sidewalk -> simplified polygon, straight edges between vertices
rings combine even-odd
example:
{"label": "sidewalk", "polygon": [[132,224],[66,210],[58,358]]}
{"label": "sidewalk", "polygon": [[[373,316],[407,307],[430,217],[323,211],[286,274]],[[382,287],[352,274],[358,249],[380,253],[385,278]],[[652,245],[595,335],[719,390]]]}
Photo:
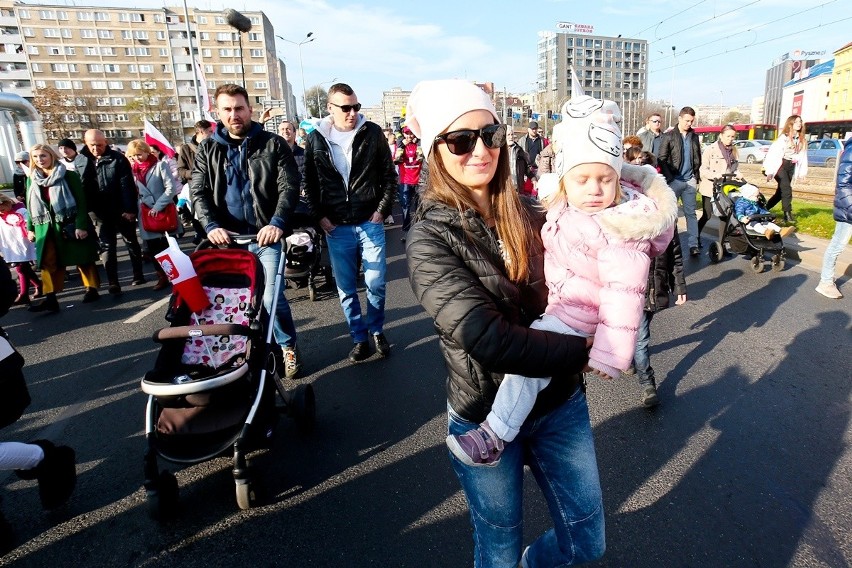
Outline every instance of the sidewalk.
{"label": "sidewalk", "polygon": [[[821,271],[823,256],[830,241],[801,233],[796,233],[783,241],[787,252],[787,258],[800,261],[802,267],[818,273]],[[838,257],[835,269],[835,277],[852,279],[852,245],[848,245]],[[708,220],[703,233],[704,234],[702,254],[707,255],[707,244],[712,241],[711,235],[718,235],[719,219],[715,217]],[[686,233],[685,219],[682,214],[678,219],[678,230],[682,235]],[[685,250],[684,255],[689,253]]]}

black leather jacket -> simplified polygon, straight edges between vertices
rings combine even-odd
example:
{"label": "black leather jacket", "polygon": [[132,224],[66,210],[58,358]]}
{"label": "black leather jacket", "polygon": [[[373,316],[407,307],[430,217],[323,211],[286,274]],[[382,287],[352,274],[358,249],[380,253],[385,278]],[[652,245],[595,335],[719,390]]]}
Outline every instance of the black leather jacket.
{"label": "black leather jacket", "polygon": [[99,191],[95,202],[90,205],[87,204],[87,208],[95,213],[101,220],[114,220],[124,213],[130,213],[135,216],[138,212],[137,187],[134,180],[130,163],[124,155],[114,149],[107,149],[104,155],[97,159],[89,153],[85,153],[94,164]]}
{"label": "black leather jacket", "polygon": [[[290,218],[299,198],[298,170],[289,146],[282,137],[256,127],[247,140],[246,157],[251,185],[254,212],[258,225],[257,229],[272,224],[284,230],[286,236],[290,231]],[[227,183],[226,174],[228,147],[214,136],[204,140],[198,145],[190,185],[190,196],[196,216],[206,230],[218,227],[239,232],[245,230],[243,224],[229,214],[226,202]],[[223,132],[221,123],[217,123],[217,132]]]}
{"label": "black leather jacket", "polygon": [[329,141],[320,130],[329,128],[326,121],[309,134],[305,150],[303,185],[308,203],[314,216],[318,219],[326,217],[335,225],[353,225],[365,222],[377,211],[385,217],[390,215],[394,197],[398,187],[398,177],[386,138],[377,124],[363,120],[354,137],[350,174],[348,184],[334,165]]}
{"label": "black leather jacket", "polygon": [[[680,169],[683,162],[683,136],[677,127],[661,135],[658,153],[658,164],[661,168],[661,172],[665,177],[668,184],[680,174]],[[700,183],[700,171],[702,150],[698,137],[690,127],[687,135],[691,148],[691,154],[692,168],[696,183]]]}
{"label": "black leather jacket", "polygon": [[[443,204],[429,201],[423,203],[407,239],[407,257],[410,282],[416,298],[433,319],[449,374],[446,385],[449,404],[462,418],[480,423],[490,410],[504,373],[516,373],[534,377],[553,377],[552,381],[539,395],[530,417],[541,416],[554,409],[575,391],[588,356],[584,338],[530,329],[529,325],[544,312],[548,295],[544,275],[543,249],[540,240],[530,250],[531,273],[527,284],[518,286],[507,278],[496,234],[487,227],[479,215],[469,210],[463,214]],[[537,234],[544,222],[544,212],[528,203],[527,207]]]}

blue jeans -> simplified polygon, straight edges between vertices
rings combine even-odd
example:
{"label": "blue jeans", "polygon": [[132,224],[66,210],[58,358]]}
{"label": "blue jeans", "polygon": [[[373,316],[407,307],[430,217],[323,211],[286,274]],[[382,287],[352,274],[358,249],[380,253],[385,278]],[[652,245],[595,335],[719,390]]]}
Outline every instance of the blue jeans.
{"label": "blue jeans", "polygon": [[398,199],[403,213],[402,231],[407,232],[410,228],[412,217],[417,205],[417,184],[404,184],[400,183],[398,189]]}
{"label": "blue jeans", "polygon": [[649,346],[650,340],[650,326],[654,313],[643,309],[643,314],[639,324],[634,359],[634,366],[639,383],[644,386],[651,385],[656,386],[654,372],[650,362]]}
{"label": "blue jeans", "polygon": [[830,283],[834,282],[834,275],[837,258],[847,245],[852,237],[852,223],[849,223],[837,221],[832,239],[826,249],[823,260],[820,279],[821,283]]}
{"label": "blue jeans", "polygon": [[697,198],[697,189],[695,177],[687,181],[683,181],[676,179],[671,181],[669,185],[676,197],[681,200],[688,233],[688,247],[698,247],[698,224],[696,212]]}
{"label": "blue jeans", "polygon": [[[590,561],[603,555],[605,548],[604,514],[598,470],[586,397],[579,387],[565,403],[545,416],[526,422],[514,442],[507,444],[498,465],[494,467],[467,466],[450,454],[452,465],[460,481],[468,503],[474,532],[474,567],[479,568],[516,568],[521,559],[523,530],[523,491],[524,463],[529,465],[546,500],[554,526],[536,539],[529,548],[526,558],[529,567],[570,565]],[[463,419],[448,408],[448,431],[452,436],[461,434],[479,425]]]}
{"label": "blue jeans", "polygon": [[[328,249],[341,304],[353,341],[357,343],[368,340],[368,333],[377,334],[383,331],[386,288],[385,282],[386,270],[385,243],[385,233],[383,224],[367,221],[358,225],[337,225],[327,236]],[[358,260],[359,256],[363,265],[367,292],[367,304],[366,323],[362,317],[361,305],[357,294]]]}
{"label": "blue jeans", "polygon": [[[265,279],[265,285],[263,299],[263,304],[266,310],[270,312],[275,292],[274,288],[278,265],[281,254],[281,241],[272,245],[260,248],[256,243],[248,244],[248,250],[257,256],[263,268]],[[296,343],[296,331],[290,307],[284,293],[285,286],[282,281],[275,316],[273,320],[273,335],[276,342],[283,347],[294,347]]]}

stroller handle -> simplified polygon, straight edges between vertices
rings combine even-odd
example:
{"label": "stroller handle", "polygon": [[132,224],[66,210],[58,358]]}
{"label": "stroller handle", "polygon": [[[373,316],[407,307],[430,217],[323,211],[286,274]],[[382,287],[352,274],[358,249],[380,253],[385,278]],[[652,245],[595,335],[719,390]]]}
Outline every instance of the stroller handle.
{"label": "stroller handle", "polygon": [[233,324],[208,324],[206,325],[184,326],[178,326],[161,329],[154,333],[153,338],[154,342],[161,343],[168,340],[185,339],[193,337],[230,335],[236,335],[252,337],[258,335],[258,331],[254,330],[248,326]]}
{"label": "stroller handle", "polygon": [[[236,245],[243,246],[249,244],[258,242],[258,235],[256,234],[238,234],[230,235],[230,241],[226,248],[231,248]],[[219,247],[206,238],[201,240],[194,250],[202,250]]]}

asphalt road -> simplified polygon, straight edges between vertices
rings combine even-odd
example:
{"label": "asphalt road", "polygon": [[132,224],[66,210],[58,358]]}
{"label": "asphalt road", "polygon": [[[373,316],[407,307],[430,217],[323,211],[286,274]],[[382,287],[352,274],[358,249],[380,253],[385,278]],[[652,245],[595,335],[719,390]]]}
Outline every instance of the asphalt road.
{"label": "asphalt road", "polygon": [[[20,546],[1,560],[17,566],[176,566],[455,567],[472,565],[472,541],[465,503],[446,456],[444,370],[431,325],[411,296],[398,226],[389,230],[389,278],[386,334],[393,346],[392,358],[353,365],[344,362],[351,345],[334,291],[322,289],[320,301],[311,304],[304,290],[288,290],[300,335],[305,378],[317,390],[317,431],[305,438],[283,417],[272,448],[252,456],[267,489],[267,504],[243,513],[236,506],[228,457],[177,470],[183,514],[162,527],[148,518],[141,483],[145,400],[138,383],[157,355],[150,334],[164,324],[162,307],[134,323],[125,323],[164,295],[127,286],[121,299],[106,297],[96,304],[80,305],[79,280],[71,280],[60,315],[34,315],[18,307],[1,321],[25,356],[33,403],[24,419],[0,432],[2,440],[54,439],[78,450],[78,488],[67,506],[49,515],[41,510],[35,484],[6,473],[2,478],[2,511],[17,530]],[[688,262],[689,302],[656,315],[652,327],[652,361],[660,379],[661,407],[649,412],[638,405],[640,390],[632,379],[590,383],[588,390],[605,499],[608,552],[596,566],[844,567],[852,564],[852,461],[850,417],[850,301],[831,301],[813,292],[819,275],[792,264],[782,272],[753,274],[744,259],[734,258],[713,266],[704,255]],[[526,543],[548,527],[548,513],[531,477],[526,485]]]}

